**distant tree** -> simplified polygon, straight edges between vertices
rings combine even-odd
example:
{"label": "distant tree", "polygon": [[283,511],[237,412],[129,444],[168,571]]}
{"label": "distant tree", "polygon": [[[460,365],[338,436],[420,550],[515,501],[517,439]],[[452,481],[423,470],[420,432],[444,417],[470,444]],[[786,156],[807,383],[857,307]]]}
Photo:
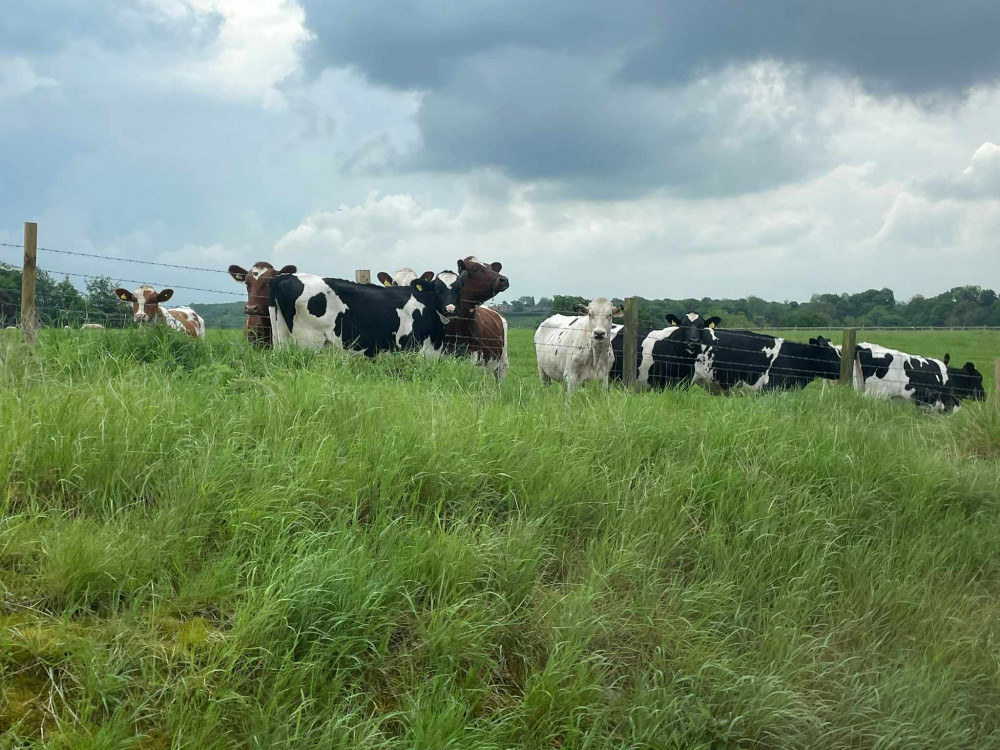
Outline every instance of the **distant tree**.
{"label": "distant tree", "polygon": [[105,327],[119,327],[125,324],[130,308],[116,298],[115,291],[118,285],[108,277],[102,276],[87,280],[85,301],[88,320],[105,325]]}
{"label": "distant tree", "polygon": [[565,295],[556,295],[553,297],[552,312],[558,314],[572,315],[575,314],[574,309],[576,305],[585,305],[590,301],[582,297]]}

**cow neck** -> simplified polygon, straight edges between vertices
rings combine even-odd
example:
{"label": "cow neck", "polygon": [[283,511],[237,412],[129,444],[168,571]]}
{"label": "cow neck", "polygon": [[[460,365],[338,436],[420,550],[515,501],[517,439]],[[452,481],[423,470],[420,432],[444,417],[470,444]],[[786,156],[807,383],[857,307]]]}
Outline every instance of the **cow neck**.
{"label": "cow neck", "polygon": [[455,317],[448,323],[447,332],[452,335],[456,335],[474,331],[476,327],[476,312],[480,304],[469,300],[460,298]]}

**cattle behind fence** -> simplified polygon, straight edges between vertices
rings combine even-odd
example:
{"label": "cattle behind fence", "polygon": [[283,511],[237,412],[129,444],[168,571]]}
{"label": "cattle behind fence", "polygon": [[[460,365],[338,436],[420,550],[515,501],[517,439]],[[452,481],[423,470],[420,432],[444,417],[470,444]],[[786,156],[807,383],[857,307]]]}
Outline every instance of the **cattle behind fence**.
{"label": "cattle behind fence", "polygon": [[[12,248],[21,247],[23,251],[20,294],[13,290],[6,290],[0,304],[5,308],[20,309],[19,323],[24,341],[29,344],[35,343],[39,324],[38,310],[62,312],[66,322],[89,323],[92,316],[102,317],[107,326],[119,319],[105,312],[90,310],[72,310],[36,304],[38,227],[36,222],[24,222],[24,245],[5,245]],[[624,362],[638,362],[642,338],[638,326],[639,299],[634,296],[625,299],[625,318],[621,333],[622,358]],[[857,328],[844,328],[842,334],[841,352],[855,352],[852,357],[842,356],[838,381],[842,384],[864,387],[864,376],[857,351]],[[227,273],[223,270],[124,258],[117,258],[73,251],[42,248],[46,251],[68,255],[203,272]],[[635,367],[623,367],[618,376],[627,388],[637,387],[637,372]],[[158,286],[236,296],[241,296],[230,291],[163,283]],[[1000,359],[994,359],[994,397],[1000,400]],[[371,284],[371,274],[368,269],[355,270],[355,282],[361,284]],[[90,279],[99,277],[81,273],[63,272],[46,269],[53,273]],[[803,375],[810,375],[809,364],[804,364],[791,371]],[[119,279],[124,282],[143,283],[132,279]],[[906,327],[894,327],[887,330],[902,330]],[[925,330],[940,330],[932,327]]]}

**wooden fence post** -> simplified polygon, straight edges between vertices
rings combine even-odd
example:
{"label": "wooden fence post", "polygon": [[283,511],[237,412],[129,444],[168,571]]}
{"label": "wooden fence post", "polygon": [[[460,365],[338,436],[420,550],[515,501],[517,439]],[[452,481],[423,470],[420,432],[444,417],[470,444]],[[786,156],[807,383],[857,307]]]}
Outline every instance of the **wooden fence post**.
{"label": "wooden fence post", "polygon": [[355,279],[356,283],[361,284],[371,284],[371,275],[370,270],[355,270]]}
{"label": "wooden fence post", "polygon": [[841,365],[839,383],[845,385],[852,385],[854,378],[854,369],[856,342],[856,328],[844,328],[843,333],[841,356]]}
{"label": "wooden fence post", "polygon": [[998,400],[1000,400],[1000,359],[995,359],[994,364],[994,381],[995,393]]}
{"label": "wooden fence post", "polygon": [[623,354],[622,373],[623,383],[626,388],[632,389],[636,387],[637,376],[638,342],[638,298],[634,297],[625,298],[623,341]]}
{"label": "wooden fence post", "polygon": [[24,230],[21,299],[20,323],[24,342],[30,344],[35,343],[38,323],[36,315],[35,300],[37,241],[37,222],[24,222]]}

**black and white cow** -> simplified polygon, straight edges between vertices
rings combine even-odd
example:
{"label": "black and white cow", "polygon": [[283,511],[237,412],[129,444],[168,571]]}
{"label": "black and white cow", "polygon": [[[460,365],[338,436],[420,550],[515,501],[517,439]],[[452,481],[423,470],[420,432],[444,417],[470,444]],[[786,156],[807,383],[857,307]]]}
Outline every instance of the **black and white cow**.
{"label": "black and white cow", "polygon": [[946,353],[942,361],[946,365],[948,377],[948,384],[955,396],[960,400],[966,398],[979,401],[986,400],[986,394],[983,384],[983,375],[976,368],[972,362],[967,362],[960,368],[950,368],[950,354]]}
{"label": "black and white cow", "polygon": [[[699,313],[691,312],[680,318],[669,313],[665,316],[669,326],[663,329],[640,332],[641,342],[637,348],[636,367],[638,386],[662,390],[667,387],[686,387],[691,385],[694,379],[696,358],[702,351],[704,329],[718,326],[721,321],[717,316],[706,320]],[[624,343],[621,333],[624,327],[617,325],[612,328],[612,347],[615,357],[615,364],[612,370],[612,379],[620,380],[624,367]]]}
{"label": "black and white cow", "polygon": [[695,365],[695,381],[707,389],[726,391],[735,387],[756,391],[785,390],[804,387],[817,378],[837,380],[840,373],[840,355],[834,348],[816,343],[803,343],[746,330],[717,330],[709,328],[704,331],[704,343]]}
{"label": "black and white cow", "polygon": [[[982,375],[970,361],[961,368],[949,368],[950,355],[946,354],[943,360],[919,356],[867,342],[862,342],[856,346],[856,354],[861,373],[861,382],[855,382],[855,387],[871,397],[884,399],[897,398],[908,400],[932,410],[952,412],[959,410],[963,398],[985,400],[985,391],[982,384]],[[809,340],[840,352],[841,347],[822,337]]]}
{"label": "black and white cow", "polygon": [[380,352],[403,350],[420,350],[428,354],[441,352],[444,342],[446,325],[456,314],[458,301],[467,275],[444,272],[437,276],[429,271],[404,286],[380,286],[298,273],[278,276],[271,281],[269,305],[275,347],[293,341],[308,348],[329,345],[360,352],[370,357]]}

